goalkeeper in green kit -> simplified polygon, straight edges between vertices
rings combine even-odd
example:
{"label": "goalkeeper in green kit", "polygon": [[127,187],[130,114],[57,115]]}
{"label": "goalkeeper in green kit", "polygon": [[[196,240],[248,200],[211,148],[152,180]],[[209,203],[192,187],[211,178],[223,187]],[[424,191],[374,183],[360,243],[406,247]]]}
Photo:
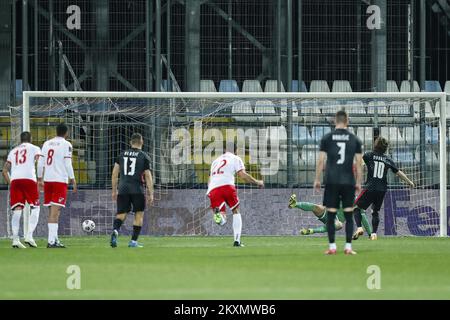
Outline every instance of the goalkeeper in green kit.
{"label": "goalkeeper in green kit", "polygon": [[[310,235],[316,233],[326,233],[327,231],[326,222],[327,224],[327,214],[326,209],[324,206],[308,202],[297,202],[296,194],[292,194],[290,198],[288,207],[291,209],[296,208],[306,211],[314,212],[314,215],[325,225],[315,228],[303,228],[300,230],[300,234],[305,235]],[[342,206],[337,211],[336,221],[335,222],[336,230],[342,229],[345,218]],[[363,210],[361,213],[362,218],[361,222],[368,235],[372,234],[372,231],[366,215]]]}

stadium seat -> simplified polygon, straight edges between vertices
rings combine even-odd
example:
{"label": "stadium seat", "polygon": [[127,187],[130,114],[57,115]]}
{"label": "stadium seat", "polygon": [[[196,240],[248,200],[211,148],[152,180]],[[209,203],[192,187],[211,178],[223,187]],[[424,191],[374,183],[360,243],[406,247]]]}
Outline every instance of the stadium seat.
{"label": "stadium seat", "polygon": [[242,92],[263,92],[260,82],[257,80],[244,80],[242,90]]}
{"label": "stadium seat", "polygon": [[420,142],[420,128],[419,126],[416,126],[412,127],[404,127],[403,130],[403,136],[407,145],[414,146],[419,144]]}
{"label": "stadium seat", "polygon": [[390,126],[392,127],[381,127],[380,130],[380,135],[388,139],[393,147],[397,147],[399,144],[404,145],[405,140],[402,136],[398,127],[394,127]]}
{"label": "stadium seat", "polygon": [[413,90],[411,90],[411,84],[409,80],[404,80],[401,82],[400,91],[401,92],[420,92],[420,88],[418,83],[417,81],[413,81]]}
{"label": "stadium seat", "polygon": [[303,117],[302,118],[305,123],[317,123],[321,121],[323,117],[322,118],[320,106],[317,102],[318,101],[310,100],[304,100],[302,101],[297,102],[298,113],[299,117]]}
{"label": "stadium seat", "polygon": [[319,152],[319,146],[315,145],[305,145],[302,147],[301,158],[304,162],[306,167],[310,169],[311,169],[315,168],[316,162],[318,158]]}
{"label": "stadium seat", "polygon": [[307,92],[307,88],[305,82],[303,81],[301,81],[300,91],[299,88],[299,84],[298,80],[292,80],[291,91],[294,92]]}
{"label": "stadium seat", "polygon": [[316,144],[320,144],[320,142],[323,136],[329,132],[331,132],[331,128],[330,127],[314,126],[312,129],[312,133],[311,135],[313,140]]}
{"label": "stadium seat", "polygon": [[[449,95],[450,95],[450,80],[449,80],[445,82],[444,91],[445,92]],[[448,119],[450,119],[450,101],[448,98],[447,100],[446,117]]]}
{"label": "stadium seat", "polygon": [[351,100],[353,101],[348,101],[344,106],[345,109],[349,114],[351,118],[353,123],[359,123],[366,124],[371,122],[371,118],[367,116],[366,109],[362,101],[355,101]]}
{"label": "stadium seat", "polygon": [[386,88],[387,92],[399,92],[399,91],[396,81],[392,80],[387,80]]}
{"label": "stadium seat", "polygon": [[401,148],[399,149],[393,149],[392,152],[392,158],[396,164],[400,167],[406,166],[410,166],[414,165],[415,161],[414,155],[410,148]]}
{"label": "stadium seat", "polygon": [[379,122],[385,124],[392,123],[393,119],[389,114],[388,107],[387,107],[385,102],[383,101],[370,101],[368,104],[367,112],[369,116],[373,117],[374,113],[375,115],[375,110],[378,110]]}
{"label": "stadium seat", "polygon": [[[161,91],[165,92],[170,91],[171,92],[175,92],[176,90],[176,89],[172,80],[164,79],[162,79],[161,84]],[[169,91],[169,86],[170,86],[170,90]]]}
{"label": "stadium seat", "polygon": [[236,80],[221,80],[220,83],[219,88],[219,92],[239,92],[239,89]]}
{"label": "stadium seat", "polygon": [[357,127],[355,132],[356,134],[361,140],[366,148],[370,149],[373,144],[373,127]]}
{"label": "stadium seat", "polygon": [[327,81],[323,80],[312,80],[310,86],[310,92],[330,92],[330,89],[328,85]]}
{"label": "stadium seat", "polygon": [[296,124],[293,124],[293,129],[292,133],[294,142],[300,145],[306,145],[312,143],[313,140],[309,131],[307,127]]}
{"label": "stadium seat", "polygon": [[268,100],[257,100],[255,104],[255,114],[256,114],[259,121],[279,121],[280,117],[276,115],[275,107],[274,106],[272,101]]}
{"label": "stadium seat", "polygon": [[439,129],[438,127],[426,126],[425,129],[425,135],[426,143],[437,144],[439,143]]}
{"label": "stadium seat", "polygon": [[[276,80],[267,80],[265,84],[264,92],[278,92],[278,81]],[[285,92],[285,88],[284,87],[283,82],[280,83],[281,88],[281,92]]]}
{"label": "stadium seat", "polygon": [[440,85],[439,81],[435,81],[430,80],[426,81],[425,82],[425,86],[424,91],[429,92],[442,92],[442,89]]}
{"label": "stadium seat", "polygon": [[215,85],[213,81],[214,80],[200,80],[200,91],[203,92],[217,92]]}
{"label": "stadium seat", "polygon": [[392,118],[394,123],[413,123],[414,121],[413,116],[414,118],[414,114],[412,111],[410,106],[407,102],[403,101],[393,101],[389,103],[389,113]]}
{"label": "stadium seat", "polygon": [[335,80],[334,82],[333,80],[332,91],[333,92],[352,92],[352,89],[349,81],[345,80]]}
{"label": "stadium seat", "polygon": [[242,116],[244,115],[236,116],[232,115],[236,121],[254,121],[257,119],[253,116],[249,116],[253,115],[253,109],[251,105],[250,101],[235,101],[233,104],[231,112],[233,113],[231,114],[248,114],[250,115],[248,116]]}

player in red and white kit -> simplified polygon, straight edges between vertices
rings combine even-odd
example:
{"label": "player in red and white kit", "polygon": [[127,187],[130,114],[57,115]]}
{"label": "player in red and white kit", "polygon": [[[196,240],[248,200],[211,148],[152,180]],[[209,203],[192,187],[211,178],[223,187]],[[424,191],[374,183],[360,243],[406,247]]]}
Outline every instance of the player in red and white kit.
{"label": "player in red and white kit", "polygon": [[50,207],[48,222],[48,243],[47,248],[66,248],[58,239],[58,222],[61,208],[65,207],[67,195],[68,183],[72,183],[73,187],[73,192],[77,192],[77,187],[72,164],[72,144],[66,140],[68,133],[68,127],[64,124],[59,124],[56,129],[57,133],[56,137],[45,142],[42,149],[42,156],[38,164],[38,177],[43,178],[44,184],[44,206]]}
{"label": "player in red and white kit", "polygon": [[[28,232],[24,235],[25,239],[25,243],[32,247],[37,247],[33,237],[33,233],[37,225],[39,217],[39,193],[36,175],[36,169],[35,165],[38,159],[42,156],[40,148],[31,143],[31,136],[30,132],[22,132],[20,136],[21,144],[12,149],[8,155],[7,161],[4,166],[2,174],[5,180],[10,186],[10,206],[13,211],[11,224],[12,224],[13,241],[12,248],[26,248],[19,240],[19,230],[21,214],[27,202],[30,206],[31,210],[28,222]],[[11,170],[11,175],[8,174]]]}
{"label": "player in red and white kit", "polygon": [[239,210],[239,200],[235,186],[235,174],[246,182],[254,184],[260,187],[264,186],[263,180],[257,180],[247,173],[246,173],[244,164],[241,158],[235,154],[235,143],[227,143],[226,152],[211,163],[211,167],[207,194],[210,199],[211,207],[214,213],[214,219],[217,224],[222,225],[226,224],[226,205],[230,208],[233,213],[234,246],[238,247],[242,246],[240,239],[242,227],[242,219]]}

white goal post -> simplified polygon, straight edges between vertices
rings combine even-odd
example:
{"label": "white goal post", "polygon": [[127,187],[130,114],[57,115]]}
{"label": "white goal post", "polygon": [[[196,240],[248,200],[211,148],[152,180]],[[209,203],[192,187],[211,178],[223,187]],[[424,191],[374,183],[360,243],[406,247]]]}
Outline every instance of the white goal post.
{"label": "white goal post", "polygon": [[[256,99],[260,100],[271,99],[304,100],[344,100],[348,99],[359,100],[357,99],[372,101],[387,99],[394,101],[407,101],[410,99],[417,102],[430,100],[435,101],[440,105],[439,110],[436,115],[434,126],[440,130],[438,145],[437,144],[439,155],[439,206],[440,214],[439,218],[440,226],[439,236],[447,236],[448,219],[447,216],[447,147],[446,143],[447,121],[446,109],[447,99],[447,93],[411,92],[403,92],[399,93],[385,92],[364,92],[342,93],[333,92],[327,93],[294,92],[272,93],[242,93],[190,92],[104,92],[82,91],[23,91],[22,120],[22,130],[30,130],[30,104],[33,98],[52,98],[61,99],[65,98],[96,99],[126,99],[130,100],[135,99],[172,99],[176,100],[185,99],[202,99],[209,100],[231,99],[235,100]],[[292,112],[287,111],[288,123],[292,118]],[[379,110],[374,112],[374,117],[377,118]],[[288,139],[293,139],[291,135]]]}

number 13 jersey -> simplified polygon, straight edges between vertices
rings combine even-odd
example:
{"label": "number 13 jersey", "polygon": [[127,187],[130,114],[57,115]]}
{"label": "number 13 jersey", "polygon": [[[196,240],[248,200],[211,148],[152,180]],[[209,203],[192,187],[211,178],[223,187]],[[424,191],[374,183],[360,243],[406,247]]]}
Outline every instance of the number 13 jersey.
{"label": "number 13 jersey", "polygon": [[235,184],[235,174],[240,171],[245,169],[244,163],[240,157],[229,152],[226,152],[211,163],[210,177],[207,194],[209,194],[212,190],[221,186],[229,185],[234,186]]}
{"label": "number 13 jersey", "polygon": [[327,154],[327,159],[325,171],[325,184],[348,185],[355,185],[355,178],[353,172],[353,163],[355,154],[362,154],[362,149],[361,142],[358,137],[357,137],[346,129],[337,129],[327,134],[321,139],[320,150]]}
{"label": "number 13 jersey", "polygon": [[132,148],[120,154],[116,161],[116,162],[120,167],[120,176],[118,190],[118,194],[139,194],[144,193],[144,173],[146,170],[150,170],[150,160],[147,154],[141,150]]}

